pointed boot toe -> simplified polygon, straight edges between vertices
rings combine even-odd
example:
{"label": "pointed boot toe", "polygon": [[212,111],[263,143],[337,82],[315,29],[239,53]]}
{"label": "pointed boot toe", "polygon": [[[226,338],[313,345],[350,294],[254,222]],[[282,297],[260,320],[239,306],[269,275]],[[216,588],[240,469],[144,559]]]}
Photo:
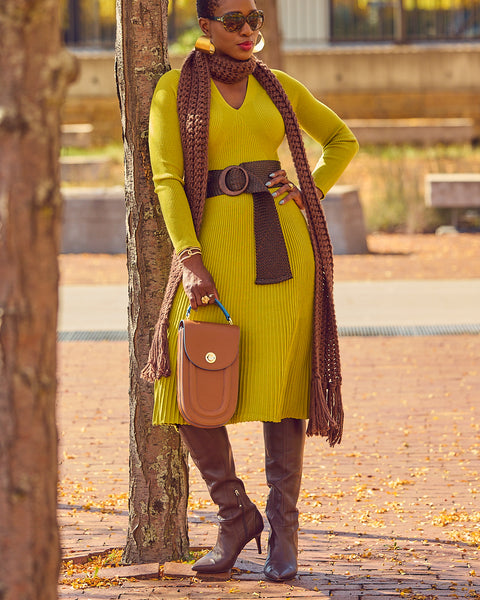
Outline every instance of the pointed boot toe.
{"label": "pointed boot toe", "polygon": [[269,580],[280,582],[292,579],[296,576],[298,568],[297,557],[298,537],[296,532],[292,534],[287,527],[279,531],[285,535],[278,535],[278,530],[270,536],[269,545],[269,550],[264,569],[264,573]]}
{"label": "pointed boot toe", "polygon": [[220,573],[227,572],[231,569],[230,560],[225,560],[225,557],[220,555],[213,549],[193,564],[192,569],[200,573]]}
{"label": "pointed boot toe", "polygon": [[264,573],[267,578],[272,581],[277,582],[284,582],[292,579],[296,577],[297,573],[297,567],[292,565],[282,565],[266,564],[264,568]]}

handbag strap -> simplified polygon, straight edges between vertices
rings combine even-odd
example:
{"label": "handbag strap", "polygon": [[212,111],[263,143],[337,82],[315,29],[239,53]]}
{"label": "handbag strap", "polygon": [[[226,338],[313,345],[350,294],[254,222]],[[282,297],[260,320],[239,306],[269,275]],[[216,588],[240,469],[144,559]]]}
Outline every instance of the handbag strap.
{"label": "handbag strap", "polygon": [[[217,299],[215,299],[215,302],[219,307],[222,311],[227,321],[230,325],[234,325],[230,315],[226,309],[221,302]],[[190,316],[190,314],[192,309],[191,305],[187,308],[186,316],[187,320]]]}

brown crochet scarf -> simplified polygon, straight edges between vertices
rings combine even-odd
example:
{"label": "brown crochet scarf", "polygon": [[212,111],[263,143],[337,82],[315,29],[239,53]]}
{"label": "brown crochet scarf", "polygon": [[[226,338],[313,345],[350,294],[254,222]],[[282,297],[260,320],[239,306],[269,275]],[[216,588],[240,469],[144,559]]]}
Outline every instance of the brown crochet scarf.
{"label": "brown crochet scarf", "polygon": [[[307,434],[326,436],[331,446],[341,441],[343,426],[343,412],[341,396],[341,376],[337,330],[333,299],[333,253],[322,208],[317,196],[316,188],[310,170],[298,121],[288,98],[279,81],[266,65],[254,57],[247,61],[239,61],[215,55],[210,56],[195,50],[187,57],[182,68],[178,89],[177,105],[184,158],[185,190],[191,209],[195,230],[199,235],[206,196],[208,165],[208,136],[210,109],[210,77],[228,83],[238,82],[252,73],[265,90],[283,117],[287,138],[305,203],[315,261],[315,279],[310,413]],[[182,279],[182,267],[174,252],[170,273],[153,339],[147,364],[142,372],[142,377],[151,382],[171,374],[168,352],[167,334],[169,323],[169,315],[177,289]]]}

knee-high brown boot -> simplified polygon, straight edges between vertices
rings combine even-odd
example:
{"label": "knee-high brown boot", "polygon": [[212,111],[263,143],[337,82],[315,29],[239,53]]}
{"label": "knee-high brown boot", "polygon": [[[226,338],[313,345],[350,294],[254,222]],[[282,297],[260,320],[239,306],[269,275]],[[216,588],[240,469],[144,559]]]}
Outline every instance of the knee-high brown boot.
{"label": "knee-high brown boot", "polygon": [[274,581],[283,581],[293,578],[297,574],[298,536],[298,511],[296,507],[301,485],[303,458],[305,439],[305,421],[297,419],[285,419],[278,423],[264,422],[266,479],[270,490],[267,501],[266,514],[271,527],[268,544],[268,554],[264,568],[265,576]]}
{"label": "knee-high brown boot", "polygon": [[219,506],[218,515],[219,525],[216,545],[210,552],[196,562],[192,568],[200,573],[218,573],[230,570],[244,546],[255,537],[259,553],[261,553],[261,533],[264,526],[261,514],[246,494],[243,482],[236,476],[232,450],[225,427],[203,429],[188,425],[180,425],[179,430],[182,438],[202,476],[207,485],[211,498]]}

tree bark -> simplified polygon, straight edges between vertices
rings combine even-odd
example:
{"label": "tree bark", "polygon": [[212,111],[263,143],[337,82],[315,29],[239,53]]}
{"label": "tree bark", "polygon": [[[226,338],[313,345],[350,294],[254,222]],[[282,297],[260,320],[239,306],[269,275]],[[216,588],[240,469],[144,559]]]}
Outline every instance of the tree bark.
{"label": "tree bark", "polygon": [[0,599],[5,600],[52,600],[56,598],[60,552],[56,513],[57,461],[57,436],[55,420],[56,372],[56,335],[58,296],[58,262],[61,215],[58,160],[60,139],[60,112],[67,86],[74,76],[74,60],[60,47],[59,0],[2,0],[0,7],[0,74],[0,432]]}
{"label": "tree bark", "polygon": [[130,479],[129,524],[123,563],[163,562],[167,560],[183,558],[188,552],[187,516],[188,480],[187,456],[175,428],[166,426],[152,426],[153,386],[140,378],[140,373],[147,360],[150,342],[168,276],[172,249],[153,188],[148,148],[148,120],[150,103],[157,80],[169,68],[167,52],[167,0],[144,0],[140,2],[117,0],[116,80],[121,111],[125,156],[125,184],[127,215],[127,250],[129,301],[128,318],[129,326],[130,378]]}
{"label": "tree bark", "polygon": [[265,40],[265,47],[257,56],[266,63],[268,67],[283,70],[282,38],[281,31],[279,26],[277,0],[256,0],[257,7],[265,12],[265,24],[262,30]]}

